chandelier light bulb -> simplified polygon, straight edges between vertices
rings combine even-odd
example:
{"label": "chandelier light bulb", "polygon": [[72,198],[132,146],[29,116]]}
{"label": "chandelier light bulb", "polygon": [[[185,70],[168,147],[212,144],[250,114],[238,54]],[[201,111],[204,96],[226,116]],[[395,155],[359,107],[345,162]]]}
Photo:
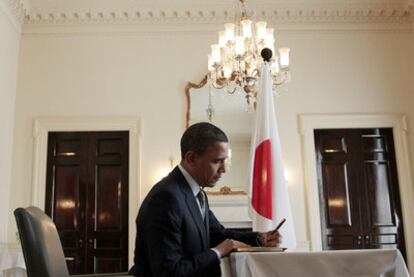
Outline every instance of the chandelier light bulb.
{"label": "chandelier light bulb", "polygon": [[246,19],[241,21],[242,31],[243,36],[246,38],[251,38],[252,36],[252,21],[248,19]]}
{"label": "chandelier light bulb", "polygon": [[268,48],[274,52],[274,38],[267,37],[265,40],[264,47],[267,48]]}
{"label": "chandelier light bulb", "polygon": [[267,23],[262,21],[260,21],[256,23],[256,35],[258,40],[263,40],[265,39],[267,34],[266,27]]}
{"label": "chandelier light bulb", "polygon": [[221,59],[220,45],[218,44],[213,44],[215,45],[211,45],[211,51],[212,49],[211,56],[211,62],[214,63],[219,63]]}
{"label": "chandelier light bulb", "polygon": [[272,74],[276,74],[280,72],[279,61],[279,57],[275,57],[274,60],[275,61],[271,63],[270,69],[272,73]]}
{"label": "chandelier light bulb", "polygon": [[223,67],[223,73],[224,77],[228,79],[229,78],[231,77],[232,70],[231,66],[227,65]]}
{"label": "chandelier light bulb", "polygon": [[266,31],[266,40],[269,40],[274,41],[274,29],[272,28],[267,28]]}
{"label": "chandelier light bulb", "polygon": [[226,32],[224,30],[219,32],[218,31],[219,37],[219,43],[217,43],[221,46],[219,47],[225,47],[227,42],[226,36]]}
{"label": "chandelier light bulb", "polygon": [[234,41],[235,37],[235,24],[231,23],[228,23],[224,25],[225,29],[226,37],[227,41]]}
{"label": "chandelier light bulb", "polygon": [[280,60],[280,65],[283,69],[284,68],[289,66],[289,58],[290,48],[279,48]]}
{"label": "chandelier light bulb", "polygon": [[244,37],[242,36],[237,36],[235,42],[235,54],[238,55],[243,55],[244,51]]}
{"label": "chandelier light bulb", "polygon": [[212,71],[214,69],[213,65],[214,63],[212,61],[211,54],[208,54],[208,71]]}

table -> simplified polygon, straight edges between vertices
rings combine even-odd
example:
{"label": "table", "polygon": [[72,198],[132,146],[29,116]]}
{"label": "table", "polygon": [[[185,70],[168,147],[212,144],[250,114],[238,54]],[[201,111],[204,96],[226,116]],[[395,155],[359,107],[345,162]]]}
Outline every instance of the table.
{"label": "table", "polygon": [[13,249],[3,248],[5,249],[0,249],[0,277],[22,277],[27,276],[25,268],[25,263],[23,255],[21,249],[17,249],[11,248]]}
{"label": "table", "polygon": [[276,277],[280,276],[287,277],[309,276],[324,277],[340,276],[341,277],[353,276],[368,277],[405,277],[410,276],[403,258],[401,254],[398,250],[337,250],[333,251],[305,252],[267,252],[233,253],[227,258],[223,259],[221,266],[223,277]]}

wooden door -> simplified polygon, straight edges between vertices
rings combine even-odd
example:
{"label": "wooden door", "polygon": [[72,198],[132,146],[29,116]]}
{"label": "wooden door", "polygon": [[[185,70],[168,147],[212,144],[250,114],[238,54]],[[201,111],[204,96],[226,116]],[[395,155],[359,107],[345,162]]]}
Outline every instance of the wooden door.
{"label": "wooden door", "polygon": [[59,233],[70,273],[75,274],[119,272],[128,270],[128,132],[50,132],[48,143],[48,156],[45,210],[55,222]]}
{"label": "wooden door", "polygon": [[318,172],[319,198],[322,200],[320,204],[321,208],[322,238],[324,249],[352,249],[362,247],[358,243],[356,238],[362,233],[362,228],[360,222],[360,201],[351,196],[360,194],[360,187],[358,184],[358,177],[355,171],[350,167],[356,164],[355,156],[348,150],[355,142],[346,130],[326,131],[321,131],[317,130],[315,134],[316,152],[318,164]]}
{"label": "wooden door", "polygon": [[324,249],[392,248],[398,248],[405,257],[404,239],[395,156],[392,129],[388,128],[377,129],[341,129],[315,130],[315,147],[316,151],[320,200],[322,239]]}

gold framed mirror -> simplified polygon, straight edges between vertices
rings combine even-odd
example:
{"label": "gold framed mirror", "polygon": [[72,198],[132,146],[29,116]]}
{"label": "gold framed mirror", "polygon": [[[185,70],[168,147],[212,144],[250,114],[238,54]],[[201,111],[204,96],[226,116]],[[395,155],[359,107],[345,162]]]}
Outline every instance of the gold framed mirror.
{"label": "gold framed mirror", "polygon": [[[188,82],[185,87],[185,95],[187,102],[186,119],[186,127],[197,122],[207,121],[221,128],[227,135],[230,141],[230,156],[226,174],[221,179],[212,190],[207,192],[211,195],[245,195],[247,191],[250,147],[250,140],[254,117],[253,113],[249,113],[247,104],[244,93],[239,93],[229,94],[222,90],[217,90],[209,86],[207,74],[198,82]],[[209,106],[211,109],[208,113]]]}
{"label": "gold framed mirror", "polygon": [[186,86],[185,87],[185,94],[187,103],[186,118],[186,128],[188,128],[190,124],[191,104],[190,90],[193,89],[199,89],[205,86],[206,85],[208,76],[206,74],[203,79],[198,83],[187,82]]}

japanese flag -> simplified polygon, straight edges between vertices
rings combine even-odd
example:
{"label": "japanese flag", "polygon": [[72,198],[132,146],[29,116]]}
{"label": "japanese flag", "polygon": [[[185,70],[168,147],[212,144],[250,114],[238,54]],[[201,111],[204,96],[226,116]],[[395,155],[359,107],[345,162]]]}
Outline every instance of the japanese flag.
{"label": "japanese flag", "polygon": [[249,213],[253,223],[253,230],[261,232],[272,230],[285,217],[286,221],[279,231],[282,236],[282,241],[281,246],[290,249],[296,248],[296,241],[288,190],[284,172],[281,148],[275,112],[272,90],[272,80],[270,74],[269,64],[265,62],[262,67],[257,98],[257,105],[254,129],[252,135],[251,143],[249,185]]}

